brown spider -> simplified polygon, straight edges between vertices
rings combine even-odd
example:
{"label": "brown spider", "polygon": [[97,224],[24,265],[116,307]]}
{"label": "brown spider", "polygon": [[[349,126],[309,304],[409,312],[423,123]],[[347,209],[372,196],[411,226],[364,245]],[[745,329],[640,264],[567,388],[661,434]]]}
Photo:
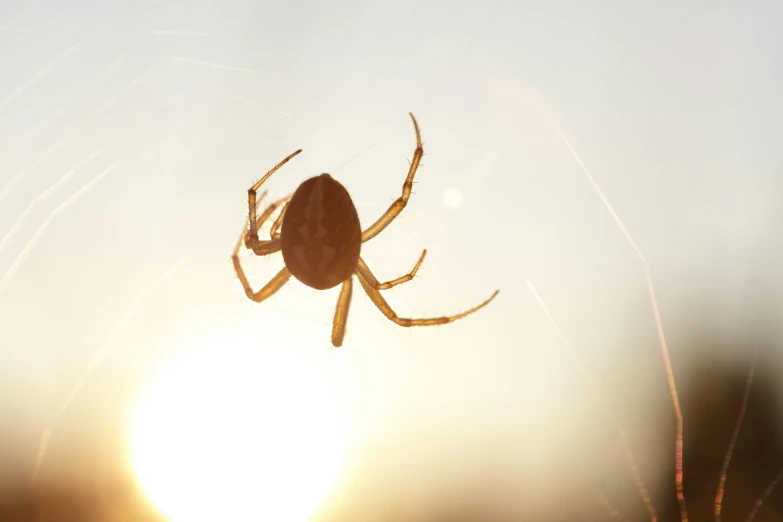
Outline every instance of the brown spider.
{"label": "brown spider", "polygon": [[[307,286],[320,290],[332,288],[342,283],[334,317],[331,337],[333,346],[340,347],[344,338],[347,315],[352,294],[352,276],[356,275],[364,290],[376,306],[388,319],[401,326],[437,325],[453,322],[475,312],[486,305],[498,294],[499,290],[478,306],[453,316],[414,319],[398,317],[379,291],[412,280],[426,255],[426,248],[409,274],[381,284],[360,256],[361,244],[375,237],[393,221],[405,207],[412,191],[413,179],[423,154],[419,128],[415,117],[410,114],[416,134],[417,146],[401,195],[374,224],[362,233],[356,208],[347,190],[327,173],[313,177],[303,182],[293,194],[272,203],[256,218],[257,190],[278,169],[303,150],[298,150],[287,157],[272,169],[248,190],[249,226],[240,237],[233,252],[232,261],[237,275],[249,299],[259,303],[272,295],[282,287],[292,275]],[[246,247],[260,257],[282,250],[285,266],[258,292],[253,292],[237,257],[243,241]],[[258,229],[277,209],[282,207],[271,228],[269,240],[259,240]]]}

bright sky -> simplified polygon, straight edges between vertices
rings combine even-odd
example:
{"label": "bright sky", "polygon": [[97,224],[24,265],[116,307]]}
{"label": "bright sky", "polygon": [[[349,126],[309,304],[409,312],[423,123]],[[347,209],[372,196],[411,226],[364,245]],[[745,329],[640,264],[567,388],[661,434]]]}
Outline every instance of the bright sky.
{"label": "bright sky", "polygon": [[[745,336],[779,339],[781,234],[783,83],[783,9],[777,2],[541,2],[428,0],[320,2],[183,1],[83,2],[20,0],[0,5],[0,422],[0,490],[37,484],[105,499],[116,488],[138,487],[159,515],[181,522],[233,512],[232,519],[316,520],[436,520],[439,510],[558,517],[607,513],[596,494],[599,481],[625,517],[649,517],[634,488],[618,438],[578,369],[584,364],[626,426],[641,472],[662,513],[673,508],[674,417],[641,254],[648,263],[683,402],[703,361],[732,363],[742,383],[752,354]],[[327,171],[349,189],[365,228],[400,194],[415,142],[409,111],[419,119],[425,154],[408,207],[396,222],[363,248],[362,255],[381,281],[408,272],[424,247],[429,251],[416,279],[384,294],[401,316],[426,317],[457,313],[502,290],[487,308],[451,325],[405,329],[388,322],[355,283],[345,342],[338,351],[329,342],[338,288],[318,293],[293,280],[261,305],[246,300],[228,259],[247,212],[246,191],[255,180],[298,147],[305,150],[267,182],[271,197],[285,196],[307,178]],[[257,290],[284,265],[280,253],[263,259],[243,252],[241,260]],[[754,499],[772,478],[764,474],[748,491]],[[781,361],[760,355],[773,377]],[[710,479],[716,483],[722,455],[719,450]]]}

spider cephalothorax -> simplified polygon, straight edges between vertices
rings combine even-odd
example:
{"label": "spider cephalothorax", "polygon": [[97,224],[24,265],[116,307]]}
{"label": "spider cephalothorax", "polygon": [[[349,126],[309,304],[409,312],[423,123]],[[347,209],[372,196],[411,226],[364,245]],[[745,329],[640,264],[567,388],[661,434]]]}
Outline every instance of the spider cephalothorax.
{"label": "spider cephalothorax", "polygon": [[[272,295],[284,285],[292,275],[306,285],[319,290],[329,289],[342,284],[333,322],[332,343],[335,347],[341,346],[352,292],[352,278],[355,274],[362,287],[379,310],[390,320],[401,326],[435,325],[453,322],[470,314],[485,306],[498,294],[497,290],[481,304],[457,315],[434,318],[411,319],[398,317],[379,292],[411,280],[420,266],[426,254],[424,250],[414,268],[407,274],[386,283],[380,283],[360,256],[361,244],[376,236],[398,216],[405,207],[411,194],[413,179],[423,153],[419,129],[415,118],[410,114],[416,134],[417,146],[401,195],[375,223],[362,232],[356,208],[348,192],[341,184],[326,173],[311,178],[303,182],[292,195],[271,203],[261,215],[257,216],[257,191],[270,176],[302,150],[297,150],[272,169],[248,190],[249,228],[245,230],[237,243],[232,256],[234,268],[248,298],[258,303]],[[253,291],[239,262],[238,253],[243,243],[257,255],[262,256],[282,250],[285,267],[257,293]],[[258,230],[279,208],[280,212],[272,225],[269,240],[259,239]]]}

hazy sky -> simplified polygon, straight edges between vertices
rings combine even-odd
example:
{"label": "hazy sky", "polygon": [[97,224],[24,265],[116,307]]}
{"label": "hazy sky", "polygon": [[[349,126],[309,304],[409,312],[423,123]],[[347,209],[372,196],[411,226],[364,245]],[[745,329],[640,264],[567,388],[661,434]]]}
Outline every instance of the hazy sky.
{"label": "hazy sky", "polygon": [[[251,350],[287,349],[318,366],[334,383],[349,442],[339,476],[331,508],[398,504],[403,519],[430,494],[477,489],[485,474],[503,482],[507,497],[492,503],[518,513],[545,513],[558,498],[574,499],[580,480],[606,473],[634,489],[621,453],[601,456],[594,447],[620,447],[605,418],[530,286],[537,291],[562,332],[628,425],[647,481],[654,483],[673,461],[673,416],[643,265],[585,173],[589,173],[649,264],[677,376],[693,367],[689,356],[736,362],[744,372],[752,353],[747,343],[726,341],[749,333],[779,339],[774,320],[781,313],[781,232],[783,84],[783,5],[778,2],[567,2],[460,1],[340,2],[160,1],[67,2],[17,0],[0,3],[0,414],[7,428],[0,437],[0,481],[7,485],[31,480],[42,430],[50,425],[52,436],[39,472],[49,477],[123,475],[131,412],[150,380],[209,340],[240,331]],[[363,248],[363,257],[382,281],[410,270],[424,247],[429,251],[417,279],[385,293],[400,315],[416,317],[457,313],[502,290],[495,301],[475,315],[447,326],[405,329],[388,322],[355,284],[345,343],[338,351],[328,342],[338,289],[318,293],[293,280],[264,304],[248,302],[228,259],[247,212],[246,191],[263,173],[299,147],[305,151],[268,181],[271,197],[286,195],[308,177],[328,171],[348,188],[366,227],[399,195],[415,145],[409,110],[420,124],[425,154],[408,207],[397,221]],[[283,267],[280,254],[261,259],[243,252],[242,261],[257,289]],[[234,364],[228,359],[203,386],[223,386]],[[640,501],[631,497],[628,517],[645,513]],[[82,375],[88,375],[72,402],[64,403]],[[722,339],[722,348],[704,347],[704,337]],[[656,489],[652,498],[665,506],[673,500]]]}

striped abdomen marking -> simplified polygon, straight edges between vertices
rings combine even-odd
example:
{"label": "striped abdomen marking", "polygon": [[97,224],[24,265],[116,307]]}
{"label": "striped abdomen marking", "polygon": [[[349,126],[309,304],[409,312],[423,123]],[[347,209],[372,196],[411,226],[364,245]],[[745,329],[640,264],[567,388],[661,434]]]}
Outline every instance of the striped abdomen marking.
{"label": "striped abdomen marking", "polygon": [[327,173],[306,180],[298,187],[287,206],[281,229],[282,252],[285,263],[292,275],[304,284],[319,290],[331,288],[339,284],[351,276],[358,262],[361,244],[361,227],[356,209],[346,189]]}

